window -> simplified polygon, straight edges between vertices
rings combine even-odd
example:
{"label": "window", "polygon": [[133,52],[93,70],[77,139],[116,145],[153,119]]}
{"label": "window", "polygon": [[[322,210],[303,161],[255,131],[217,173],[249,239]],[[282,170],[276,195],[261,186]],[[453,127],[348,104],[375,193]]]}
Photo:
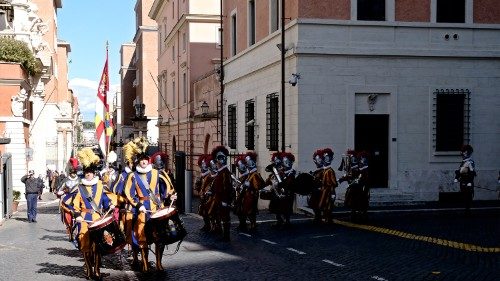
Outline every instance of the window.
{"label": "window", "polygon": [[270,2],[269,1],[270,8],[269,6],[270,16],[270,33],[271,33],[278,30],[280,26],[280,5],[279,0],[269,0]]}
{"label": "window", "polygon": [[174,107],[175,109],[176,105],[176,85],[175,81],[172,81],[172,107]]}
{"label": "window", "polygon": [[186,73],[183,73],[183,103],[187,103],[188,101],[188,88],[187,77]]}
{"label": "window", "polygon": [[434,135],[435,152],[452,151],[459,151],[462,145],[469,142],[470,110],[470,94],[469,90],[440,89],[434,92]]}
{"label": "window", "polygon": [[236,55],[237,49],[237,19],[236,14],[233,14],[231,17],[231,54],[232,56]]}
{"label": "window", "polygon": [[278,106],[279,99],[277,93],[273,93],[266,97],[266,145],[269,150],[278,150],[278,132],[279,134],[278,127],[279,123],[278,118],[278,111],[279,107]]}
{"label": "window", "polygon": [[[255,141],[254,137],[255,133],[255,104],[254,100],[247,100],[245,103],[245,147],[250,150],[254,150],[255,146]],[[248,123],[251,122],[251,124]]]}
{"label": "window", "polygon": [[162,88],[162,98],[161,96],[162,102],[159,104],[163,104],[161,105],[165,106],[167,105],[165,98],[167,97],[167,89],[168,83],[167,78],[168,77],[164,76],[163,81],[164,86]]}
{"label": "window", "polygon": [[186,50],[187,42],[187,38],[186,33],[183,33],[182,38],[182,48],[185,53]]}
{"label": "window", "polygon": [[253,0],[249,0],[248,3],[248,42],[249,46],[251,46],[255,44],[256,38],[255,40],[256,34],[256,18],[255,1]]}
{"label": "window", "polygon": [[229,105],[228,108],[228,146],[232,149],[236,149],[236,105]]}
{"label": "window", "polygon": [[385,0],[357,0],[357,20],[374,21],[385,21]]}
{"label": "window", "polygon": [[465,0],[436,0],[436,22],[449,23],[465,23]]}

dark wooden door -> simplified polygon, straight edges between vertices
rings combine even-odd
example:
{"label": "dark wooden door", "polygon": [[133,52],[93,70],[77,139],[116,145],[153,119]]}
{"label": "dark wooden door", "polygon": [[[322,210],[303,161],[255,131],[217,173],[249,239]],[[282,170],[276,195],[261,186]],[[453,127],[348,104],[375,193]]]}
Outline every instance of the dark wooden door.
{"label": "dark wooden door", "polygon": [[363,150],[368,152],[369,176],[368,185],[372,188],[388,187],[388,162],[389,124],[389,115],[385,114],[357,114],[355,117],[355,150],[358,152]]}

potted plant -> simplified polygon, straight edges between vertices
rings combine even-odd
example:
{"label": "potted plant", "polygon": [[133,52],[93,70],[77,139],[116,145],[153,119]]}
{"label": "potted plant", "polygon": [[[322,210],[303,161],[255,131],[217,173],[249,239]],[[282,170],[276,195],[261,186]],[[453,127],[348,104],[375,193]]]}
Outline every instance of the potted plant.
{"label": "potted plant", "polygon": [[20,199],[21,199],[21,193],[20,191],[14,190],[13,193],[12,211],[13,212],[17,212],[18,207]]}

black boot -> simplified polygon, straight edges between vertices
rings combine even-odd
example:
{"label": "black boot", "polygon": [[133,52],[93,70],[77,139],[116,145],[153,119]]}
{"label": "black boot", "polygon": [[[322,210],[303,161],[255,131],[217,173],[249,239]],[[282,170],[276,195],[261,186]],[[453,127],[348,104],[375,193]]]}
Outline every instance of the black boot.
{"label": "black boot", "polygon": [[140,265],[138,259],[138,255],[139,249],[135,247],[133,247],[132,252],[133,259],[132,262],[132,267],[135,271],[136,270],[140,269]]}
{"label": "black boot", "polygon": [[163,271],[164,269],[162,265],[162,258],[165,246],[165,245],[156,243],[158,244],[155,244],[156,265],[156,269],[159,271]]}

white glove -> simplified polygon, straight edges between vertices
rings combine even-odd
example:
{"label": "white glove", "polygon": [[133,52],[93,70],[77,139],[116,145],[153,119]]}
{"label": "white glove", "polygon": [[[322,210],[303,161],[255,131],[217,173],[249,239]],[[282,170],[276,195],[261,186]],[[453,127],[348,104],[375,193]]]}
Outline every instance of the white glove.
{"label": "white glove", "polygon": [[80,216],[79,215],[76,219],[77,222],[79,223],[83,222],[84,218]]}
{"label": "white glove", "polygon": [[454,183],[457,183],[458,181],[458,179],[454,179]]}
{"label": "white glove", "polygon": [[210,191],[208,191],[204,194],[207,196],[211,196],[212,194],[212,192]]}
{"label": "white glove", "polygon": [[227,207],[229,205],[225,202],[221,202],[223,207]]}
{"label": "white glove", "polygon": [[109,207],[109,210],[114,210],[115,209],[115,205],[111,204]]}
{"label": "white glove", "polygon": [[172,194],[170,198],[172,201],[177,200],[177,194],[175,193],[173,194]]}
{"label": "white glove", "polygon": [[146,209],[143,204],[139,209],[140,212],[146,213],[147,210]]}
{"label": "white glove", "polygon": [[244,184],[244,186],[249,187],[250,186],[250,182],[249,181],[245,181]]}
{"label": "white glove", "polygon": [[470,183],[468,183],[467,186],[470,187],[473,185]]}

